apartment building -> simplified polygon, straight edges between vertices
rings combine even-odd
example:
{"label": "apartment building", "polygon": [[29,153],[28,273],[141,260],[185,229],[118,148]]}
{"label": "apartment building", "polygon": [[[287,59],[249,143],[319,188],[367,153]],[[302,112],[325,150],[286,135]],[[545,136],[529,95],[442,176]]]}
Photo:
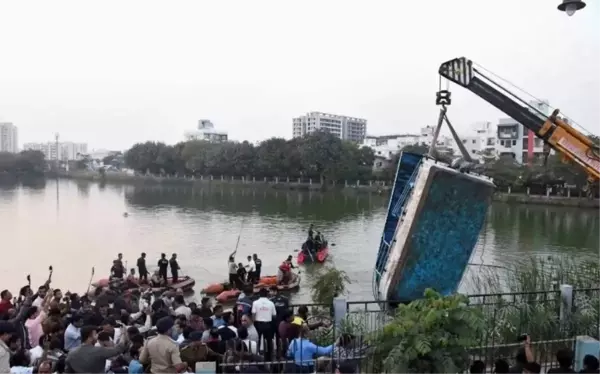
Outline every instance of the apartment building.
{"label": "apartment building", "polygon": [[26,143],[22,146],[24,150],[34,150],[41,151],[44,155],[46,160],[51,160],[68,161],[81,159],[82,156],[88,153],[87,143],[65,142],[47,142],[45,143]]}
{"label": "apartment building", "polygon": [[293,137],[300,137],[316,131],[326,131],[343,140],[347,140],[360,143],[366,138],[367,120],[358,118],[317,112],[310,112],[305,115],[293,119]]}
{"label": "apartment building", "polygon": [[18,153],[18,128],[13,124],[9,122],[0,122],[0,152]]}

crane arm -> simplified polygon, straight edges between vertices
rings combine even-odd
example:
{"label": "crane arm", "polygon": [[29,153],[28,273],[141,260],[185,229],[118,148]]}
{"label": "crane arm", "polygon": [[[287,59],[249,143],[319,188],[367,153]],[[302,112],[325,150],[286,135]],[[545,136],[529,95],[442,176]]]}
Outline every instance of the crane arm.
{"label": "crane arm", "polygon": [[597,181],[600,177],[600,154],[598,146],[587,136],[578,131],[562,119],[558,118],[558,110],[556,110],[548,117],[508,90],[488,77],[475,67],[472,61],[463,57],[444,62],[439,69],[440,76],[471,91],[533,132],[552,148],[567,158],[583,167],[587,173],[591,181]]}

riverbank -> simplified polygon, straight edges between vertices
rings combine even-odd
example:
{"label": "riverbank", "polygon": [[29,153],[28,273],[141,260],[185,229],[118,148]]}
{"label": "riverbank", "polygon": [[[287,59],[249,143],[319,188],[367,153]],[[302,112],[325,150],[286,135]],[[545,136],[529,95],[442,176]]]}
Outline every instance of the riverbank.
{"label": "riverbank", "polygon": [[[175,185],[186,186],[194,188],[200,188],[215,185],[233,185],[254,188],[267,188],[287,190],[314,191],[318,191],[322,190],[321,184],[317,181],[310,179],[305,179],[285,177],[278,177],[272,178],[211,176],[189,177],[160,177],[148,175],[134,175],[123,172],[108,172],[102,175],[97,172],[85,171],[73,171],[69,172],[63,172],[49,176],[69,179],[102,182],[152,186],[153,185],[167,185],[171,186]],[[342,183],[328,185],[327,190],[345,189],[363,192],[376,193],[381,193],[391,190],[391,183],[383,181],[371,181],[367,182],[355,181],[346,181]]]}
{"label": "riverbank", "polygon": [[550,196],[542,195],[534,195],[498,192],[493,195],[493,201],[501,202],[511,204],[523,204],[546,205],[568,207],[591,208],[596,209],[600,208],[600,199],[590,199],[583,197]]}

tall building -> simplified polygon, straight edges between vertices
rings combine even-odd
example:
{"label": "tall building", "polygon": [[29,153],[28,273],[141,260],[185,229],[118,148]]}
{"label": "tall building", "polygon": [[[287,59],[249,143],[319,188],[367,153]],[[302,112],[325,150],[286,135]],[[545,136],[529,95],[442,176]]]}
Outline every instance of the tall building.
{"label": "tall building", "polygon": [[87,143],[63,142],[48,142],[46,143],[26,143],[22,146],[24,150],[34,150],[41,151],[47,160],[53,160],[68,161],[81,159],[81,156],[87,154]]}
{"label": "tall building", "polygon": [[0,122],[0,152],[18,153],[18,128],[10,122]]}
{"label": "tall building", "polygon": [[202,140],[212,142],[228,142],[228,133],[225,131],[220,131],[216,129],[211,121],[206,119],[198,120],[197,130],[186,131],[184,135],[186,141],[197,140]]}
{"label": "tall building", "polygon": [[342,116],[317,112],[311,112],[304,115],[293,119],[293,137],[300,137],[316,131],[324,131],[329,132],[341,139],[360,143],[366,138],[367,120],[353,117]]}

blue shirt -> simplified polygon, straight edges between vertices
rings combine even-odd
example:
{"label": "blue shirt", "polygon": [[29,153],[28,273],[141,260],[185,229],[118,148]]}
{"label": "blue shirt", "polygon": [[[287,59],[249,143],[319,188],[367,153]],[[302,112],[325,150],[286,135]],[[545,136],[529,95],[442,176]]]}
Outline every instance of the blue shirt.
{"label": "blue shirt", "polygon": [[314,365],[314,359],[318,356],[328,355],[332,353],[334,345],[332,345],[325,347],[318,346],[306,339],[302,338],[296,338],[291,341],[287,352],[287,356],[294,359],[295,364],[301,366],[310,366]]}
{"label": "blue shirt", "polygon": [[213,316],[213,326],[216,327],[224,326],[225,325],[225,321],[221,318],[217,318]]}
{"label": "blue shirt", "polygon": [[75,327],[73,324],[69,324],[69,325],[65,331],[64,336],[64,350],[69,351],[80,346],[81,344],[81,335],[80,328]]}
{"label": "blue shirt", "polygon": [[134,374],[143,374],[144,372],[143,365],[137,360],[131,360],[128,368],[128,372]]}

